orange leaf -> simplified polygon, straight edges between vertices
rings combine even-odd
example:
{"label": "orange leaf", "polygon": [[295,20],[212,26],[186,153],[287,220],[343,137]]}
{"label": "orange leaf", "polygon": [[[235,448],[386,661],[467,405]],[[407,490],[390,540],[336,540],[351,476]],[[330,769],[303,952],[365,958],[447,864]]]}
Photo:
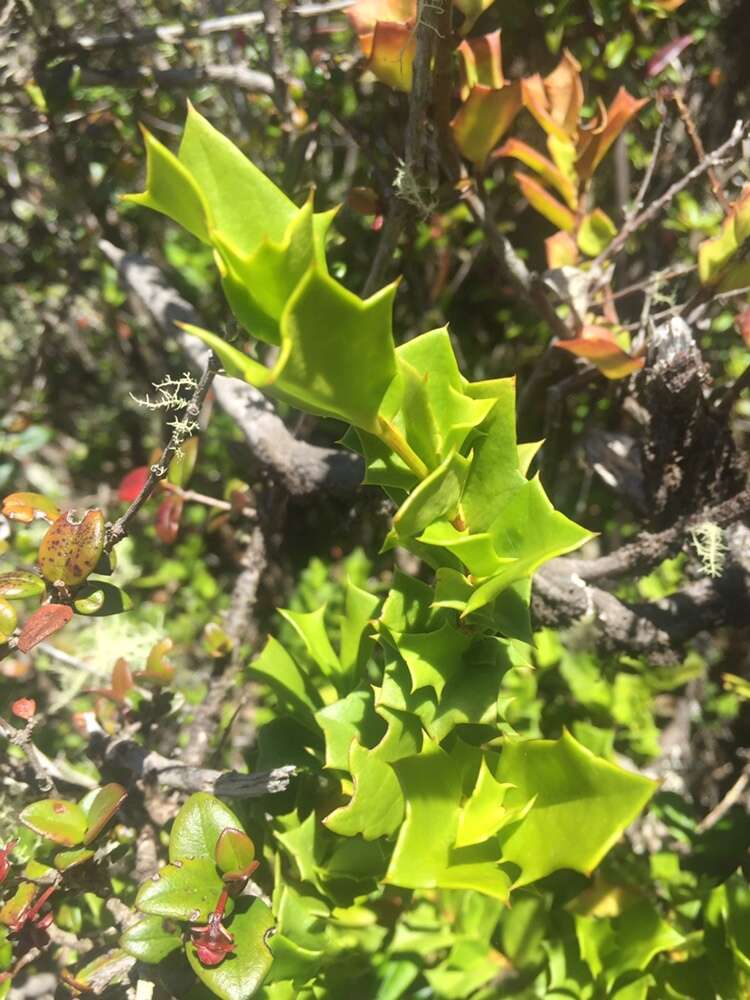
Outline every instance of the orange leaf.
{"label": "orange leaf", "polygon": [[548,269],[552,269],[567,266],[575,266],[580,258],[576,241],[568,232],[560,231],[545,239],[545,249]]}
{"label": "orange leaf", "polygon": [[492,33],[462,41],[457,49],[462,58],[462,82],[460,95],[462,100],[466,100],[475,84],[481,84],[498,90],[505,85],[502,67],[501,32],[499,29]]}
{"label": "orange leaf", "polygon": [[565,49],[562,58],[553,72],[543,79],[552,119],[569,135],[576,135],[584,96],[580,73],[580,65],[570,51]]}
{"label": "orange leaf", "polygon": [[511,138],[505,142],[503,146],[494,152],[493,157],[514,157],[539,174],[546,182],[557,190],[564,198],[569,207],[574,210],[577,206],[577,197],[573,184],[553,162],[523,141],[515,138]]}
{"label": "orange leaf", "polygon": [[514,175],[520,186],[523,194],[533,208],[560,229],[565,231],[574,230],[576,223],[575,214],[555,198],[538,182],[533,178],[521,172],[515,172]]}
{"label": "orange leaf", "polygon": [[579,155],[576,166],[581,179],[589,179],[613,143],[634,115],[648,102],[649,98],[637,99],[621,86],[614,100],[600,120],[592,129],[582,132],[579,138]]}
{"label": "orange leaf", "polygon": [[51,521],[56,519],[60,513],[59,509],[55,503],[47,497],[37,493],[27,492],[18,492],[6,496],[2,503],[2,514],[8,518],[29,524],[36,517],[41,517]]}
{"label": "orange leaf", "polygon": [[18,648],[21,652],[26,653],[39,643],[58,631],[73,618],[73,611],[68,605],[48,604],[37,609],[26,622],[18,638]]}
{"label": "orange leaf", "polygon": [[179,531],[184,503],[182,496],[175,494],[171,494],[164,499],[157,510],[155,525],[155,530],[158,538],[165,544],[172,544],[176,539]]}
{"label": "orange leaf", "polygon": [[398,23],[381,21],[376,24],[372,37],[369,55],[368,68],[381,82],[400,90],[407,92],[411,90],[413,61],[416,53],[416,38],[412,26]]}
{"label": "orange leaf", "polygon": [[610,328],[593,325],[583,327],[581,338],[557,341],[554,346],[561,348],[587,360],[597,367],[607,378],[614,379],[624,378],[643,367],[645,361],[644,357],[633,358],[619,347]]}
{"label": "orange leaf", "polygon": [[519,83],[515,82],[498,90],[479,84],[473,87],[469,97],[452,120],[451,125],[458,148],[464,157],[479,166],[483,166],[489,154],[511,125],[521,107],[521,92]]}
{"label": "orange leaf", "polygon": [[358,35],[368,34],[373,32],[378,21],[386,21],[413,25],[416,21],[417,7],[417,0],[358,0],[346,9],[347,16]]}

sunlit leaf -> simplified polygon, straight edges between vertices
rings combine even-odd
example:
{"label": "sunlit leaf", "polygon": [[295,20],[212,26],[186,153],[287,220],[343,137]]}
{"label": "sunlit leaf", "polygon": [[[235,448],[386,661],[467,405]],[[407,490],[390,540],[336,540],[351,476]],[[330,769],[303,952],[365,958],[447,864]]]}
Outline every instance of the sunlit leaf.
{"label": "sunlit leaf", "polygon": [[83,842],[87,827],[87,818],[85,813],[77,804],[59,799],[45,799],[24,807],[19,816],[20,822],[42,836],[56,843],[69,847],[73,847]]}
{"label": "sunlit leaf", "polygon": [[453,119],[451,125],[456,143],[463,156],[480,167],[484,165],[488,156],[512,124],[521,107],[521,87],[519,83],[512,83],[499,89],[494,89],[484,85],[478,84],[473,87],[467,99]]}

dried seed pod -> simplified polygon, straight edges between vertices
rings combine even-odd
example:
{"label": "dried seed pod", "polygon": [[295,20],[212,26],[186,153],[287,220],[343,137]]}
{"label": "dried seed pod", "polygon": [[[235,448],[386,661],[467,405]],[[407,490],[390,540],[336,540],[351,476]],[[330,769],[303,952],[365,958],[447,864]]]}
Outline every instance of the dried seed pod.
{"label": "dried seed pod", "polygon": [[105,525],[103,513],[96,509],[87,511],[80,520],[76,511],[68,511],[58,517],[48,530],[40,546],[38,561],[43,576],[50,582],[60,581],[67,586],[76,586],[83,582],[95,568],[102,554],[105,534]]}

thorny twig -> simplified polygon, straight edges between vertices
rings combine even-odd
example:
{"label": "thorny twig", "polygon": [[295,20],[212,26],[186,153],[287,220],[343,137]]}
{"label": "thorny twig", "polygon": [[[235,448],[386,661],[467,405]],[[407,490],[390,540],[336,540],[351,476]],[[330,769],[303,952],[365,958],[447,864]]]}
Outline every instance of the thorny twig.
{"label": "thorny twig", "polygon": [[651,221],[683,190],[693,181],[712,168],[721,164],[728,153],[744,139],[750,126],[749,122],[737,121],[729,138],[690,171],[672,185],[646,208],[626,222],[608,246],[591,264],[591,269],[595,271],[621,251],[633,233]]}

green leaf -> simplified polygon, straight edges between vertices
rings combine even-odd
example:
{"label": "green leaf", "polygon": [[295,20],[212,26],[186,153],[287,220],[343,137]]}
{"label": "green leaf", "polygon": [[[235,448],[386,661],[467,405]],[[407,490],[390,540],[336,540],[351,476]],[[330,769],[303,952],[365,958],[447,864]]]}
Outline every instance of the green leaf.
{"label": "green leaf", "polygon": [[76,593],[74,607],[77,613],[95,617],[100,617],[121,614],[132,609],[132,600],[127,593],[117,586],[105,581],[93,580],[89,579]]}
{"label": "green leaf", "polygon": [[507,806],[522,806],[535,797],[534,805],[526,816],[503,842],[503,859],[517,864],[522,869],[515,886],[525,885],[561,868],[570,868],[587,874],[597,865],[643,808],[656,790],[657,783],[597,758],[565,732],[559,740],[533,740],[508,743],[503,749],[496,775],[498,780],[515,786],[506,793]]}
{"label": "green leaf", "polygon": [[95,854],[94,850],[86,849],[78,849],[74,850],[59,852],[55,855],[54,862],[55,867],[60,871],[64,871],[85,863],[93,858]]}
{"label": "green leaf", "polygon": [[150,208],[165,215],[182,226],[204,243],[210,243],[208,207],[196,182],[189,171],[173,154],[146,129],[142,127],[147,157],[147,171],[146,188],[143,193],[125,195],[124,200]]}
{"label": "green leaf", "polygon": [[476,785],[470,797],[463,806],[460,814],[456,839],[456,847],[482,843],[501,828],[508,810],[503,804],[504,797],[509,785],[497,781],[488,766],[486,758],[483,756]]}
{"label": "green leaf", "polygon": [[257,249],[266,237],[276,241],[282,240],[288,225],[298,210],[292,201],[226,137],[209,123],[192,105],[188,103],[188,112],[178,155],[179,162],[192,178],[208,209],[210,228],[215,229],[241,253],[247,254]]}
{"label": "green leaf", "polygon": [[[594,535],[576,524],[554,508],[545,493],[538,476],[523,485],[500,510],[490,528],[494,548],[499,558],[514,560],[478,587],[467,604],[464,616],[487,604],[511,584],[531,575],[544,562],[577,548]],[[534,525],[534,531],[529,531],[529,525]]]}
{"label": "green leaf", "polygon": [[317,712],[316,719],[325,734],[326,752],[325,767],[348,771],[349,765],[349,751],[355,736],[364,744],[369,744],[379,737],[383,722],[374,713],[372,705],[372,694],[368,691],[356,691]]}
{"label": "green leaf", "polygon": [[333,832],[346,837],[360,835],[368,841],[393,834],[401,823],[404,813],[404,801],[400,785],[393,768],[374,751],[360,745],[356,738],[350,747],[349,768],[354,785],[351,801],[347,804],[335,810],[324,819],[325,825]]}
{"label": "green leaf", "polygon": [[6,641],[13,633],[17,624],[17,612],[11,603],[3,597],[0,596],[0,643]]}
{"label": "green leaf", "polygon": [[167,475],[168,482],[182,488],[186,487],[192,475],[197,459],[199,439],[196,435],[182,442],[178,453],[170,462]]}
{"label": "green leaf", "polygon": [[393,543],[417,535],[435,521],[444,518],[455,516],[470,466],[470,459],[464,457],[454,451],[414,489],[395,515],[393,521]]}
{"label": "green leaf", "polygon": [[83,842],[88,823],[85,812],[75,803],[57,799],[45,799],[27,806],[19,815],[20,822],[42,836],[56,843],[69,847],[73,847]]}
{"label": "green leaf", "polygon": [[177,862],[163,867],[153,876],[141,885],[136,896],[135,906],[144,913],[182,921],[205,922],[213,911],[224,887],[213,860],[201,857]]}
{"label": "green leaf", "polygon": [[189,943],[186,948],[188,960],[199,979],[221,1000],[248,1000],[255,995],[260,988],[271,967],[272,957],[267,941],[275,925],[271,910],[259,898],[252,901],[242,899],[228,925],[228,929],[233,936],[235,951],[216,966],[207,967],[200,962],[194,946]]}
{"label": "green leaf", "polygon": [[93,842],[117,811],[127,796],[126,790],[120,784],[112,783],[99,789],[91,802],[86,808],[88,826],[83,843],[87,845]]}
{"label": "green leaf", "polygon": [[595,977],[602,974],[607,987],[611,988],[620,975],[635,970],[644,971],[657,953],[678,948],[684,944],[684,937],[663,920],[655,906],[647,900],[642,900],[629,907],[621,914],[610,919],[576,916],[576,931],[582,956]]}
{"label": "green leaf", "polygon": [[289,622],[305,644],[308,653],[313,661],[326,676],[334,676],[341,671],[341,666],[338,658],[330,642],[325,622],[326,604],[312,612],[299,612],[287,609],[278,609],[280,614]]}
{"label": "green leaf", "polygon": [[750,236],[750,187],[746,187],[740,197],[732,206],[732,211],[723,222],[718,235],[701,243],[698,250],[698,261],[699,277],[702,284],[709,284],[719,280],[726,265]]}
{"label": "green leaf", "polygon": [[289,299],[281,319],[281,350],[273,368],[269,369],[208,331],[186,324],[184,329],[200,338],[217,352],[227,373],[269,391],[300,409],[319,415],[337,418],[374,433],[379,430],[378,413],[382,399],[396,373],[395,353],[391,327],[391,315],[396,286],[391,284],[364,301],[347,290],[317,266],[312,266]]}
{"label": "green leaf", "polygon": [[176,926],[170,928],[169,922],[158,916],[147,916],[128,928],[120,938],[120,946],[131,955],[140,961],[152,964],[156,964],[180,947],[182,943],[180,934]]}
{"label": "green leaf", "polygon": [[612,220],[599,208],[583,217],[580,223],[576,236],[577,243],[582,252],[591,257],[596,257],[607,247],[617,232],[617,228]]}
{"label": "green leaf", "polygon": [[253,842],[241,829],[226,828],[222,832],[217,842],[215,853],[216,864],[225,876],[231,876],[235,878],[241,877],[248,869],[255,859],[255,848]]}
{"label": "green leaf", "polygon": [[0,597],[9,600],[18,600],[38,596],[45,592],[45,584],[42,578],[32,572],[16,569],[0,575]]}
{"label": "green leaf", "polygon": [[304,722],[309,722],[317,709],[316,696],[308,687],[303,673],[295,661],[281,644],[274,637],[269,637],[264,648],[259,655],[248,667],[248,671],[251,676],[257,676],[271,687],[283,708]]}
{"label": "green leaf", "polygon": [[223,830],[228,828],[241,829],[242,825],[234,813],[221,801],[209,793],[199,792],[190,796],[180,810],[175,818],[170,835],[169,846],[169,857],[172,862],[187,859],[208,859],[213,867],[217,842]]}
{"label": "green leaf", "polygon": [[369,651],[366,645],[368,625],[380,600],[377,596],[361,589],[347,579],[345,595],[345,609],[340,621],[340,641],[339,660],[341,671],[350,675],[355,674],[360,661]]}
{"label": "green leaf", "polygon": [[439,629],[426,633],[406,632],[399,635],[394,633],[398,649],[407,666],[412,682],[413,692],[423,687],[431,687],[439,698],[445,685],[455,674],[463,669],[462,656],[471,644],[471,636],[461,631],[446,621]]}

